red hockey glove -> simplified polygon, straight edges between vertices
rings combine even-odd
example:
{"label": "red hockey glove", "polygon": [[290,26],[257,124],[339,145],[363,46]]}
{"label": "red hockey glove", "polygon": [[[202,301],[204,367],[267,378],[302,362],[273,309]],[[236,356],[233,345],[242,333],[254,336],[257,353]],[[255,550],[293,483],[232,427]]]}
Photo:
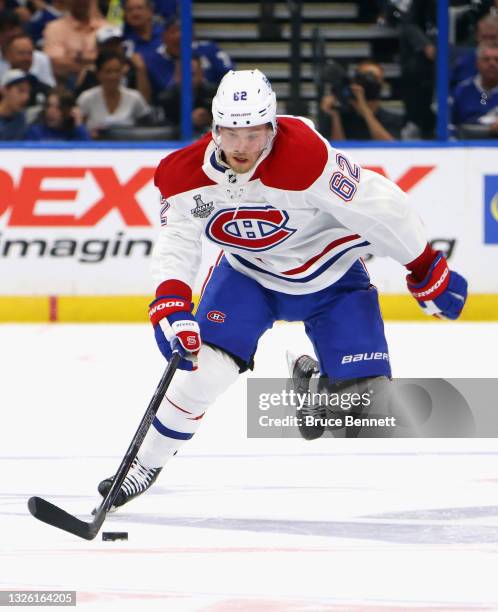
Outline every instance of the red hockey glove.
{"label": "red hockey glove", "polygon": [[197,356],[201,346],[201,342],[199,326],[192,314],[191,291],[187,285],[180,281],[167,281],[159,286],[156,299],[150,304],[149,317],[154,328],[155,338],[161,352],[168,361],[171,357],[173,351],[178,350],[183,357],[179,365],[179,369],[190,370],[197,370],[198,360]]}
{"label": "red hockey glove", "polygon": [[[446,259],[441,252],[435,252],[428,246],[422,255],[406,267],[412,272],[406,278],[409,290],[426,314],[435,316],[439,318],[457,319],[463,309],[467,296],[467,282],[464,277],[448,268]],[[421,281],[417,274],[425,268],[425,275]],[[427,270],[427,262],[431,263]]]}

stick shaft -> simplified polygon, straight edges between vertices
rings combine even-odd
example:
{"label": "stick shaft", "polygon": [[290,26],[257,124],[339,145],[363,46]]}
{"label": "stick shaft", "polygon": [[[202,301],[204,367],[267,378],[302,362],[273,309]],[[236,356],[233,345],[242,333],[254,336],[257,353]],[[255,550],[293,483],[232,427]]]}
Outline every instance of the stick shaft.
{"label": "stick shaft", "polygon": [[108,493],[101,503],[96,512],[92,522],[84,522],[55,505],[39,497],[31,497],[28,502],[28,508],[31,514],[36,518],[46,523],[74,534],[88,540],[94,539],[101,527],[140,448],[175,373],[182,356],[175,351],[157,386],[153,396],[130,444],[113,479],[113,483]]}
{"label": "stick shaft", "polygon": [[112,505],[131,466],[151,425],[153,420],[175,373],[181,358],[179,352],[174,352],[168,366],[164,372],[146,411],[115,475],[113,479],[113,483],[108,493],[100,505],[96,512],[94,522],[97,523],[100,517],[101,512],[103,516],[102,523],[109,509]]}

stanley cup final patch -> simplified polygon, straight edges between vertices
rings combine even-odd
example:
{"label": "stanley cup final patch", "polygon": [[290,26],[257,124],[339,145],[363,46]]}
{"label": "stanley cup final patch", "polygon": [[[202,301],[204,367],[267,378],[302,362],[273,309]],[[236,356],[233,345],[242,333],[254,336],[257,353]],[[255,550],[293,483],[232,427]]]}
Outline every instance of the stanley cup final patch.
{"label": "stanley cup final patch", "polygon": [[196,206],[190,211],[194,217],[203,218],[208,217],[214,209],[213,202],[204,203],[200,194],[198,194],[194,196],[193,195]]}

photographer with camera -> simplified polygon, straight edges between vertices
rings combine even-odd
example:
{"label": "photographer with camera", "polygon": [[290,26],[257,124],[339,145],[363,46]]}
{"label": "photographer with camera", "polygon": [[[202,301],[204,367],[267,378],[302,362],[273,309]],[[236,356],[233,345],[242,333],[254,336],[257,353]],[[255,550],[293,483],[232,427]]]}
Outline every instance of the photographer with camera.
{"label": "photographer with camera", "polygon": [[323,96],[320,102],[320,108],[323,113],[330,118],[330,128],[325,127],[322,131],[323,135],[333,141],[348,140],[365,140],[392,141],[399,139],[404,119],[399,115],[388,110],[381,105],[380,98],[381,91],[384,80],[383,70],[379,64],[372,60],[364,60],[358,66],[352,80],[348,79],[345,71],[336,64],[330,67],[325,77],[330,82],[330,93]]}

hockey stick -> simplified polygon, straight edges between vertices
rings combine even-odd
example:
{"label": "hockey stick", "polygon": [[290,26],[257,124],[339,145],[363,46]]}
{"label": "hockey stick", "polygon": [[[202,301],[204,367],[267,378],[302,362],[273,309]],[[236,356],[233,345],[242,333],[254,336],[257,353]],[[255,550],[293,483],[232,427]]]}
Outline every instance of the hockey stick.
{"label": "hockey stick", "polygon": [[113,479],[113,483],[109,491],[95,512],[93,521],[87,522],[81,520],[42,498],[38,497],[31,497],[28,501],[28,509],[33,516],[41,521],[85,539],[90,540],[94,539],[98,533],[112,505],[149,429],[181,359],[179,352],[174,351],[171,359],[163,374],[151,400],[126,453]]}

